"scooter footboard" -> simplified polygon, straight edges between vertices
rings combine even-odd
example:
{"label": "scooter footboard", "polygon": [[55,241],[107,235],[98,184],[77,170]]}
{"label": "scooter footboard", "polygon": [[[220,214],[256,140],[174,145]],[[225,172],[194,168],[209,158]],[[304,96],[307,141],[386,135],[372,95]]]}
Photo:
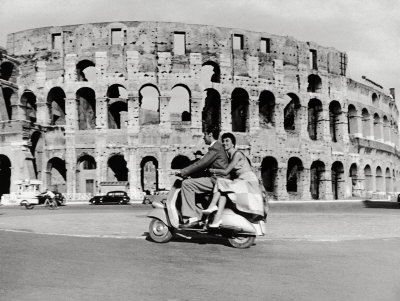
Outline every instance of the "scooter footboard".
{"label": "scooter footboard", "polygon": [[155,218],[160,220],[166,224],[167,226],[171,226],[171,225],[167,217],[167,213],[166,208],[155,208],[149,212],[147,216],[151,218]]}

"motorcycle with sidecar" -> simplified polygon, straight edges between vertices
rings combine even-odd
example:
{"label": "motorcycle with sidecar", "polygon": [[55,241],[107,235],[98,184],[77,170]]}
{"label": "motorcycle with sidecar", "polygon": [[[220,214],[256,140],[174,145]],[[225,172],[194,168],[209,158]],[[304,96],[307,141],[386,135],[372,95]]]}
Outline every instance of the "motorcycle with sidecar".
{"label": "motorcycle with sidecar", "polygon": [[[222,224],[217,228],[208,227],[209,219],[211,224],[214,214],[208,215],[203,215],[200,224],[201,228],[192,228],[182,227],[181,220],[181,215],[177,205],[179,202],[182,179],[178,177],[175,181],[168,195],[166,200],[158,201],[152,203],[153,208],[148,215],[151,219],[149,227],[149,236],[154,242],[163,243],[170,241],[175,233],[183,232],[197,234],[208,234],[214,236],[226,238],[231,246],[238,248],[247,248],[254,244],[256,236],[265,236],[265,225],[267,214],[263,217],[255,220],[243,213],[237,210],[233,207],[227,207],[223,210],[222,217]],[[266,209],[267,207],[267,201],[265,193],[264,198]]]}

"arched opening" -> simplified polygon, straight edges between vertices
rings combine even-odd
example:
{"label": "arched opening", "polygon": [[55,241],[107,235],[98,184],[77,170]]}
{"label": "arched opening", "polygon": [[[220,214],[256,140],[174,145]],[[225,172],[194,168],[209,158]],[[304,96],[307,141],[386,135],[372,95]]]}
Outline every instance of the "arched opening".
{"label": "arched opening", "polygon": [[275,97],[273,93],[269,91],[262,91],[259,97],[259,123],[261,128],[268,128],[272,126],[275,126]]}
{"label": "arched opening", "polygon": [[341,139],[341,134],[342,134],[339,129],[339,127],[341,123],[341,116],[342,112],[340,104],[338,101],[332,101],[329,106],[329,114],[330,128],[331,138],[332,142],[336,142]]}
{"label": "arched opening", "polygon": [[127,113],[128,109],[127,103],[123,101],[116,101],[118,102],[114,102],[109,106],[108,113],[108,128],[111,129],[117,129],[126,128],[126,126],[128,119]]}
{"label": "arched opening", "polygon": [[261,169],[261,177],[263,185],[268,194],[269,197],[277,198],[277,181],[278,163],[277,161],[274,157],[268,156],[262,160]]}
{"label": "arched opening", "polygon": [[220,94],[214,89],[208,89],[204,91],[206,92],[205,103],[202,113],[202,125],[203,133],[207,128],[214,127],[220,128],[221,120],[221,101]]}
{"label": "arched opening", "polygon": [[96,177],[96,171],[97,165],[95,159],[91,155],[85,154],[78,159],[77,163],[76,174],[77,172],[76,179],[77,183],[76,184],[76,188],[77,192],[81,193],[85,193],[96,194],[96,185],[95,181]]}
{"label": "arched opening", "polygon": [[191,98],[190,91],[187,87],[180,85],[173,87],[171,94],[171,98],[168,107],[168,111],[170,115],[171,124],[182,124],[183,121],[191,121]]}
{"label": "arched opening", "polygon": [[385,189],[387,196],[392,190],[392,180],[390,170],[389,168],[386,168],[385,175]]}
{"label": "arched opening", "polygon": [[232,129],[233,132],[246,132],[249,127],[248,117],[249,97],[248,92],[241,88],[235,88],[232,93],[231,107]]}
{"label": "arched opening", "polygon": [[95,67],[95,63],[89,60],[82,60],[76,65],[77,79],[79,81],[92,81],[96,79],[97,77],[97,71]]}
{"label": "arched opening", "polygon": [[378,103],[378,95],[376,93],[372,93],[371,97],[372,103],[373,105],[377,105]]}
{"label": "arched opening", "polygon": [[66,186],[66,166],[65,161],[57,157],[54,157],[48,161],[47,168],[47,177],[48,189],[64,193],[67,191]]}
{"label": "arched opening", "polygon": [[295,157],[291,157],[288,162],[287,170],[286,185],[287,192],[291,193],[295,193],[299,192],[298,190],[300,177],[302,172],[303,172],[303,166],[302,162],[299,158]]}
{"label": "arched opening", "polygon": [[356,164],[354,163],[353,163],[350,168],[350,170],[349,174],[351,179],[352,187],[352,196],[355,197],[359,196],[358,178],[358,169]]}
{"label": "arched opening", "polygon": [[10,193],[11,175],[11,162],[9,158],[5,155],[0,154],[0,184],[1,182],[0,189],[0,199],[3,194],[8,194]]}
{"label": "arched opening", "polygon": [[107,98],[118,98],[127,99],[128,95],[128,93],[125,87],[119,84],[114,84],[110,86],[109,86],[106,94]]}
{"label": "arched opening", "polygon": [[311,140],[318,140],[322,139],[323,133],[323,119],[322,112],[323,110],[321,101],[318,99],[314,98],[309,101],[308,106],[308,130],[309,136]]}
{"label": "arched opening", "polygon": [[208,62],[203,63],[201,70],[201,82],[206,85],[210,82],[219,83],[220,83],[220,69],[219,65],[215,62],[211,61],[206,61]]}
{"label": "arched opening", "polygon": [[374,115],[374,140],[380,140],[382,139],[381,132],[381,123],[379,115],[376,112]]}
{"label": "arched opening", "polygon": [[382,170],[380,166],[379,165],[376,169],[375,177],[376,189],[377,192],[383,192],[385,190],[384,185],[384,181],[382,173]]}
{"label": "arched opening", "polygon": [[10,79],[13,74],[14,68],[15,68],[13,63],[9,62],[3,62],[0,66],[0,79],[7,81],[10,81]]}
{"label": "arched opening", "polygon": [[325,169],[325,165],[322,161],[316,160],[318,161],[314,161],[311,165],[310,172],[310,192],[313,199],[320,200],[318,199],[323,199],[324,195],[323,194],[323,189]]}
{"label": "arched opening", "polygon": [[390,123],[386,115],[384,116],[383,117],[383,126],[384,132],[383,130],[384,138],[384,142],[389,143],[391,142],[390,132],[391,128]]}
{"label": "arched opening", "polygon": [[159,98],[160,94],[156,87],[148,85],[141,88],[139,92],[139,107],[140,105],[139,114],[139,125],[145,125],[160,124],[160,105]]}
{"label": "arched opening", "polygon": [[337,200],[338,199],[342,199],[344,196],[344,171],[343,164],[339,161],[335,161],[332,165],[331,171],[332,183],[332,188],[333,198]]}
{"label": "arched opening", "polygon": [[371,136],[370,123],[370,115],[367,109],[364,108],[362,111],[362,133],[364,138],[369,137]]}
{"label": "arched opening", "polygon": [[182,169],[190,165],[191,164],[191,160],[187,157],[182,155],[177,155],[171,162],[171,169]]}
{"label": "arched opening", "polygon": [[25,112],[25,120],[35,123],[37,119],[36,118],[37,105],[36,104],[36,98],[35,94],[31,91],[27,90],[25,90],[21,97],[21,105]]}
{"label": "arched opening", "polygon": [[90,88],[85,87],[80,89],[76,92],[76,96],[78,104],[78,114],[79,130],[95,129],[96,125],[96,98],[94,90]]}
{"label": "arched opening", "polygon": [[299,99],[294,93],[289,93],[288,95],[291,99],[284,109],[284,127],[285,131],[296,132],[298,131],[299,113],[299,111],[301,107]]}
{"label": "arched opening", "polygon": [[128,172],[127,163],[125,160],[123,155],[118,154],[111,157],[110,157],[107,163],[107,180],[110,181],[128,181]]}
{"label": "arched opening", "polygon": [[53,87],[49,92],[47,98],[47,104],[49,105],[50,109],[50,113],[51,125],[64,125],[66,124],[65,115],[66,117],[65,104],[65,100],[66,96],[63,89],[59,87]]}
{"label": "arched opening", "polygon": [[158,162],[155,157],[150,156],[144,157],[140,165],[141,169],[141,181],[142,189],[146,194],[150,194],[150,193],[155,191],[158,190]]}
{"label": "arched opening", "polygon": [[41,132],[37,131],[35,131],[31,136],[30,140],[31,142],[30,150],[32,155],[32,161],[35,177],[37,180],[38,178],[39,172],[41,172],[42,171],[38,169],[38,158],[42,158],[41,154],[38,155],[37,152],[38,150],[38,153],[43,153],[43,146],[44,142],[41,138],[42,136]]}
{"label": "arched opening", "polygon": [[14,91],[10,88],[2,88],[3,95],[4,101],[5,106],[0,106],[0,111],[1,121],[13,120],[12,119],[12,113],[11,98],[14,93]]}
{"label": "arched opening", "polygon": [[322,87],[322,83],[321,78],[317,75],[312,74],[308,76],[308,83],[307,92],[310,92],[317,93],[321,92]]}
{"label": "arched opening", "polygon": [[354,105],[349,105],[348,107],[348,111],[347,115],[348,119],[348,133],[349,135],[353,135],[356,133],[358,133],[357,116],[357,111]]}
{"label": "arched opening", "polygon": [[366,190],[371,191],[373,190],[373,177],[371,167],[368,165],[367,164],[364,168],[365,184],[365,186]]}

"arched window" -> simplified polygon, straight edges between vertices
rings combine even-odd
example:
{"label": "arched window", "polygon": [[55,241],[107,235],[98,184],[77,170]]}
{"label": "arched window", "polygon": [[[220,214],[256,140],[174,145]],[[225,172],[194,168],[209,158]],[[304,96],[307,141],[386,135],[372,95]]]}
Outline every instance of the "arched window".
{"label": "arched window", "polygon": [[108,168],[107,171],[107,180],[110,181],[128,181],[128,172],[127,163],[125,160],[123,155],[114,155],[110,157],[107,163]]}
{"label": "arched window", "polygon": [[363,137],[365,138],[370,137],[372,133],[371,134],[370,125],[370,115],[367,109],[364,108],[362,111],[362,129]]}
{"label": "arched window", "polygon": [[273,93],[269,91],[262,91],[259,98],[259,119],[260,127],[263,128],[267,128],[275,125],[275,97]]}
{"label": "arched window", "polygon": [[325,165],[322,161],[316,160],[318,161],[314,161],[311,165],[310,172],[310,192],[313,199],[322,199],[323,197],[323,188],[325,169]]}
{"label": "arched window", "polygon": [[66,192],[66,166],[65,161],[57,157],[54,157],[48,161],[47,166],[47,181],[48,185],[47,185],[50,190],[52,190],[60,192]]}
{"label": "arched window", "polygon": [[77,80],[80,81],[93,81],[97,79],[97,71],[93,62],[89,60],[81,60],[76,66],[77,76]]}
{"label": "arched window", "polygon": [[201,72],[201,82],[206,86],[209,82],[218,83],[220,82],[220,69],[219,65],[215,62],[211,61],[207,61],[202,65]]}
{"label": "arched window", "polygon": [[307,92],[321,92],[322,87],[322,83],[321,78],[317,75],[312,74],[308,76],[308,83]]}
{"label": "arched window", "polygon": [[374,139],[376,140],[380,140],[382,139],[381,132],[381,121],[379,116],[376,112],[374,115]]}
{"label": "arched window", "polygon": [[340,104],[338,101],[332,101],[329,106],[329,110],[330,130],[332,142],[336,142],[340,139],[342,134],[339,129],[339,125],[341,124],[341,118],[342,112]]}
{"label": "arched window", "polygon": [[323,119],[322,112],[323,110],[321,101],[315,98],[309,101],[308,108],[308,130],[309,136],[311,140],[318,140],[322,139],[323,131]]}
{"label": "arched window", "polygon": [[296,132],[299,130],[295,127],[299,124],[299,111],[301,107],[299,99],[296,94],[290,93],[288,95],[291,99],[284,109],[284,127],[285,131],[289,131]]}
{"label": "arched window", "polygon": [[59,87],[53,87],[49,92],[47,98],[47,104],[49,105],[50,109],[50,116],[51,122],[50,120],[51,125],[64,125],[66,124],[65,115],[66,117],[65,104],[65,100],[66,96],[63,89]]}
{"label": "arched window", "polygon": [[248,131],[249,125],[248,118],[249,96],[245,90],[241,88],[235,88],[232,93],[231,111],[232,125],[232,132],[244,132]]}
{"label": "arched window", "polygon": [[347,113],[348,119],[348,134],[352,135],[359,132],[358,130],[357,119],[357,111],[354,105],[349,105],[348,108],[348,115]]}
{"label": "arched window", "polygon": [[298,192],[298,188],[300,176],[300,174],[303,170],[303,166],[302,162],[299,158],[295,157],[291,157],[288,162],[287,173],[287,178],[286,176],[287,181],[286,184],[287,192]]}
{"label": "arched window", "polygon": [[332,191],[334,199],[340,199],[344,197],[344,171],[343,164],[339,161],[337,161],[332,164],[331,173],[332,187]]}
{"label": "arched window", "polygon": [[373,190],[373,177],[371,169],[372,168],[368,165],[367,164],[364,168],[365,183],[364,187],[365,187],[367,191],[368,189],[369,191]]}
{"label": "arched window", "polygon": [[220,94],[214,89],[208,89],[206,90],[205,91],[206,95],[205,100],[205,104],[202,113],[202,124],[203,132],[205,131],[204,130],[210,127],[216,127],[220,128],[221,120],[221,101]]}
{"label": "arched window", "polygon": [[383,192],[385,190],[384,185],[384,179],[382,174],[382,170],[380,166],[379,165],[376,169],[375,179],[376,181],[376,191],[379,192]]}
{"label": "arched window", "polygon": [[139,94],[139,104],[140,108],[139,115],[139,125],[151,125],[160,123],[160,102],[159,97],[160,95],[158,89],[154,86],[150,85],[146,85],[140,89]]}
{"label": "arched window", "polygon": [[21,99],[21,104],[23,108],[25,111],[26,120],[30,121],[31,122],[36,122],[36,110],[37,112],[36,98],[35,94],[31,91],[27,90],[22,94]]}
{"label": "arched window", "polygon": [[170,115],[170,119],[172,124],[176,123],[180,124],[184,121],[191,121],[191,98],[189,89],[185,86],[178,85],[173,88],[171,92],[171,98],[168,106],[168,110]]}
{"label": "arched window", "polygon": [[277,180],[278,164],[277,160],[273,157],[267,156],[262,160],[261,169],[261,176],[262,182],[266,191],[270,194],[268,195],[271,196],[275,198],[277,197]]}
{"label": "arched window", "polygon": [[90,88],[85,87],[80,89],[76,92],[76,96],[78,103],[78,120],[79,129],[82,130],[91,129],[95,129],[96,123],[96,98],[94,90]]}

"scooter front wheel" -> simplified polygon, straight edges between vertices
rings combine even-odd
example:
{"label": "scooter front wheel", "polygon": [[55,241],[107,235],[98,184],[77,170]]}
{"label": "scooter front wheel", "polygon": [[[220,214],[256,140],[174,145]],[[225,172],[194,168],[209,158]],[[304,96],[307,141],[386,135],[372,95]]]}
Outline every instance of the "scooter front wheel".
{"label": "scooter front wheel", "polygon": [[158,243],[165,243],[171,240],[173,234],[170,228],[162,221],[158,219],[154,218],[153,218],[150,223],[149,228],[149,235],[152,240]]}
{"label": "scooter front wheel", "polygon": [[255,236],[238,236],[229,238],[228,239],[229,242],[233,247],[241,249],[248,248],[253,245],[255,240]]}

